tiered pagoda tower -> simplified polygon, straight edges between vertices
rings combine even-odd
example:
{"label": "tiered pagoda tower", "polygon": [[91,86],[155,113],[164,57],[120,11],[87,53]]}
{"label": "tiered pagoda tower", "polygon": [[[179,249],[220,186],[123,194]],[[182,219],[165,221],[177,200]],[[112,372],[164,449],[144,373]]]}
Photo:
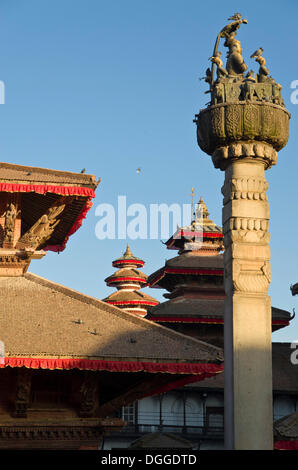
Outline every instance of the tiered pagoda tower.
{"label": "tiered pagoda tower", "polygon": [[105,279],[108,286],[114,287],[118,290],[103,300],[108,303],[123,309],[127,312],[143,317],[146,315],[149,307],[155,306],[160,302],[139,290],[147,285],[147,276],[137,268],[143,267],[145,263],[143,260],[134,256],[131,251],[128,244],[125,253],[119,258],[113,261],[112,265],[118,269],[114,274]]}
{"label": "tiered pagoda tower", "polygon": [[[205,203],[201,197],[196,214],[201,213],[201,221],[196,217],[189,226],[179,228],[175,234],[166,242],[167,249],[178,250],[179,255],[166,261],[165,266],[148,277],[148,283],[149,287],[166,289],[169,293],[163,295],[169,300],[149,309],[147,319],[157,322],[175,330],[215,345],[223,347],[224,335],[224,301],[226,296],[224,286],[223,236],[222,229],[209,218],[209,213]],[[272,307],[272,332],[288,325],[292,315],[287,311]]]}

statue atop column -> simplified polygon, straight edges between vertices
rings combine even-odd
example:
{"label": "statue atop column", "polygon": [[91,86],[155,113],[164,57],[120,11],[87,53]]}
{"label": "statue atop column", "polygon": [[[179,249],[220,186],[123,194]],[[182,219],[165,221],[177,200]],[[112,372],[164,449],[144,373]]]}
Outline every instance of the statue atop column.
{"label": "statue atop column", "polygon": [[[236,37],[238,30],[242,24],[247,24],[247,20],[243,18],[240,13],[236,13],[227,19],[231,22],[224,26],[217,36],[212,57],[210,57],[212,64],[211,70],[207,69],[210,73],[204,78],[210,87],[206,93],[211,93],[211,98],[210,105],[227,102],[236,101],[257,101],[271,102],[283,106],[285,106],[281,96],[281,85],[277,83],[269,74],[269,70],[266,66],[266,61],[263,55],[264,50],[261,46],[249,57],[259,63],[259,69],[256,78],[252,78],[254,73],[251,69],[245,76],[244,73],[248,71],[248,66],[244,61],[241,43]],[[225,68],[221,57],[222,53],[218,50],[220,39],[225,39],[223,46],[228,48],[226,65]],[[216,79],[215,76],[215,67],[216,69]],[[255,84],[251,85],[252,81]]]}

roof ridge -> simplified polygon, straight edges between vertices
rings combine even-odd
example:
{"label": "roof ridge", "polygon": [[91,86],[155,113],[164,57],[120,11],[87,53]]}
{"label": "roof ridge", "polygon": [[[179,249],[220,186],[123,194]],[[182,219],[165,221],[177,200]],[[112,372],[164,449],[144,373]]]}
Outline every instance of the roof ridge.
{"label": "roof ridge", "polygon": [[38,167],[25,165],[16,164],[5,162],[0,162],[0,169],[3,168],[8,168],[14,170],[21,170],[25,171],[29,170],[36,171],[40,173],[48,174],[48,173],[52,174],[56,174],[59,173],[59,175],[68,175],[79,176],[86,179],[86,177],[90,177],[91,175],[92,179],[96,179],[95,175],[91,174],[77,172],[73,172],[64,170],[58,170],[47,168]]}

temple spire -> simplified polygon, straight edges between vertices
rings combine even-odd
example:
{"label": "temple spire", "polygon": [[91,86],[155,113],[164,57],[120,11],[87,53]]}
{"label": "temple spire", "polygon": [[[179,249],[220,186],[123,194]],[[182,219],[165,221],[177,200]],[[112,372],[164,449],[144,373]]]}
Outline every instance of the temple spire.
{"label": "temple spire", "polygon": [[123,255],[112,262],[113,267],[120,268],[112,275],[105,279],[106,284],[111,287],[114,287],[118,290],[103,300],[108,303],[123,309],[127,312],[141,316],[145,316],[149,307],[157,305],[159,302],[155,299],[144,293],[138,291],[143,287],[147,287],[147,276],[137,268],[143,267],[145,263],[139,258],[134,256],[128,244]]}
{"label": "temple spire", "polygon": [[122,255],[125,257],[131,257],[133,256],[131,251],[130,248],[129,244],[127,244],[126,250],[124,254]]}

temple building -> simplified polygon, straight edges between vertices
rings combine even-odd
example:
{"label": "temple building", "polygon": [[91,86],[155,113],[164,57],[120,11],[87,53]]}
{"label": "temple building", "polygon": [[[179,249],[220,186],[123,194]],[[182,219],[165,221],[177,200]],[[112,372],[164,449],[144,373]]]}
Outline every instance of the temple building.
{"label": "temple building", "polygon": [[145,262],[139,258],[134,256],[131,251],[128,244],[125,253],[119,258],[113,261],[112,265],[118,269],[115,273],[105,279],[107,286],[116,287],[117,291],[113,293],[103,300],[109,304],[113,305],[125,310],[127,312],[144,317],[147,313],[148,308],[157,305],[159,302],[152,297],[140,291],[141,288],[147,286],[147,276],[137,268],[144,266]]}
{"label": "temple building", "polygon": [[[168,250],[178,250],[178,256],[167,260],[164,266],[148,277],[148,285],[153,288],[165,289],[169,292],[163,295],[167,300],[150,308],[146,317],[153,323],[163,325],[170,329],[181,333],[186,337],[194,337],[209,344],[223,347],[224,305],[225,295],[223,281],[223,238],[222,229],[210,219],[206,203],[201,199],[194,219],[189,226],[178,228],[176,233],[165,243]],[[193,449],[223,449],[224,441],[224,372],[196,383],[188,384],[181,388],[178,387],[159,396],[147,397],[123,408],[119,416],[129,424],[121,430],[113,432],[105,443],[105,448],[128,447],[134,442],[147,442],[146,435],[152,433],[165,433],[188,440]],[[290,360],[291,349],[289,343],[272,342],[273,377],[273,415],[275,423],[274,428],[276,448],[289,448],[297,445],[297,436],[293,437],[297,424],[298,394],[298,378],[296,367]],[[288,326],[293,317],[289,312],[272,306],[272,332]],[[291,432],[291,444],[287,443]]]}
{"label": "temple building", "polygon": [[[164,266],[149,276],[148,283],[150,287],[166,289],[169,293],[163,295],[169,300],[151,308],[146,318],[173,329],[200,339],[212,344],[223,346],[224,303],[225,295],[223,277],[224,273],[223,258],[223,236],[222,229],[209,218],[209,212],[202,198],[198,204],[202,212],[201,221],[197,217],[193,220],[190,226],[179,228],[175,234],[166,242],[167,249],[178,250],[178,256],[167,260]],[[289,325],[292,318],[290,312],[272,306],[272,332]]]}
{"label": "temple building", "polygon": [[42,258],[48,250],[63,252],[69,238],[81,225],[91,205],[98,183],[96,176],[2,163],[0,169],[0,336],[1,343],[0,372],[0,449],[98,449],[105,434],[123,426],[124,420],[117,417],[118,410],[139,399],[162,393],[174,387],[209,377],[222,371],[223,355],[221,349],[175,332],[114,306],[28,272],[30,260]]}

